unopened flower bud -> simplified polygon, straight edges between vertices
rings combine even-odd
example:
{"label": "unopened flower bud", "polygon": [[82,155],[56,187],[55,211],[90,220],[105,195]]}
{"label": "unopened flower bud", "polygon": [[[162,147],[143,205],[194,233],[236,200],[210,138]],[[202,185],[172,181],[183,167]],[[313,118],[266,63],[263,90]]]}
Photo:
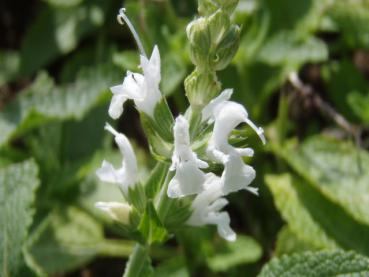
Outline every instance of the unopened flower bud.
{"label": "unopened flower bud", "polygon": [[233,58],[236,53],[238,49],[240,37],[240,29],[237,25],[233,25],[228,31],[225,35],[221,41],[217,46],[214,59],[212,61],[214,70],[218,70],[216,71],[222,70],[227,67]]}
{"label": "unopened flower bud", "polygon": [[190,49],[190,56],[193,63],[199,67],[206,67],[207,65],[206,63],[209,52],[211,46],[211,42],[210,31],[209,31],[207,19],[203,17],[200,17],[189,24],[186,29],[187,35],[191,46]]}
{"label": "unopened flower bud", "polygon": [[97,202],[95,205],[96,207],[105,212],[114,220],[124,224],[127,225],[130,223],[130,214],[132,209],[131,206],[125,203],[115,202]]}

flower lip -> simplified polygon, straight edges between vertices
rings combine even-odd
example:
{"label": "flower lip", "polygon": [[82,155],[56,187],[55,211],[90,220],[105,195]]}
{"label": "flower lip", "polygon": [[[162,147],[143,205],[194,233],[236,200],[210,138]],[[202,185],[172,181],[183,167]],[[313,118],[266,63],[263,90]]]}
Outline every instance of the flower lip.
{"label": "flower lip", "polygon": [[96,171],[97,176],[103,181],[111,183],[118,183],[125,196],[128,192],[128,187],[136,185],[138,181],[137,168],[137,162],[135,154],[131,145],[126,137],[122,134],[118,132],[110,125],[107,122],[104,128],[115,136],[115,140],[123,157],[122,161],[122,165],[120,169],[115,169],[112,164],[104,160],[101,167]]}
{"label": "flower lip", "polygon": [[173,129],[174,133],[174,149],[172,157],[172,164],[170,168],[171,171],[176,171],[174,176],[169,183],[167,193],[168,197],[173,198],[183,197],[189,195],[199,193],[204,190],[203,186],[205,179],[205,173],[199,169],[208,167],[207,163],[197,158],[197,154],[192,151],[190,143],[189,124],[186,118],[180,115],[176,119]]}
{"label": "flower lip", "polygon": [[205,190],[198,194],[195,198],[192,204],[193,213],[187,221],[187,224],[193,226],[200,226],[208,224],[216,225],[219,235],[225,239],[229,241],[236,241],[236,235],[234,231],[230,228],[230,218],[228,213],[224,211],[223,212],[219,211],[224,208],[229,202],[223,197],[223,182],[221,178],[212,173],[208,173],[206,176],[205,185],[204,183]]}

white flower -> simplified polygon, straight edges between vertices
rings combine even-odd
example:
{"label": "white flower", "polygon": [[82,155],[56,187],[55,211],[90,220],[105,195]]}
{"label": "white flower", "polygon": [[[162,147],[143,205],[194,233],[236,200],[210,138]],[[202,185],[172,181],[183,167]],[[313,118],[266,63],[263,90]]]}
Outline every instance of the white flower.
{"label": "white flower", "polygon": [[196,196],[191,206],[193,211],[190,217],[187,222],[188,225],[195,226],[202,226],[208,224],[216,225],[219,235],[225,239],[229,241],[236,241],[236,235],[234,231],[230,228],[230,218],[228,212],[220,212],[221,209],[229,203],[225,198],[222,198],[223,192],[223,184],[221,178],[211,173],[206,175],[205,190]]}
{"label": "white flower", "polygon": [[254,179],[256,175],[255,170],[251,166],[244,164],[244,163],[240,155],[232,154],[228,156],[227,160],[224,165],[225,167],[221,177],[223,185],[223,191],[224,195],[244,189],[248,190],[254,194],[258,194],[258,189],[253,187],[248,186]]}
{"label": "white flower", "polygon": [[217,162],[223,163],[225,167],[222,177],[222,181],[224,184],[224,195],[242,189],[247,189],[257,194],[257,189],[249,187],[248,186],[255,177],[255,172],[253,168],[243,163],[242,156],[253,156],[254,151],[250,148],[237,148],[230,145],[228,141],[231,131],[236,128],[239,124],[244,123],[248,124],[253,129],[254,129],[264,144],[265,140],[262,128],[256,127],[254,123],[248,118],[248,114],[245,108],[240,104],[229,100],[232,94],[232,90],[227,89],[209,103],[202,111],[202,121],[214,122],[213,132],[208,144],[207,152],[210,158]]}
{"label": "white flower", "polygon": [[112,164],[104,160],[102,164],[101,168],[96,171],[97,176],[103,181],[113,183],[117,183],[120,187],[126,196],[128,192],[128,187],[133,186],[137,183],[137,164],[136,157],[134,153],[133,149],[127,138],[123,134],[119,133],[115,130],[108,124],[106,124],[105,129],[112,133],[115,137],[115,141],[117,144],[123,157],[122,163],[122,167],[119,169],[115,169]]}
{"label": "white flower", "polygon": [[137,109],[145,113],[151,117],[153,117],[155,105],[160,101],[162,96],[159,88],[159,84],[161,79],[160,66],[160,54],[157,46],[155,46],[150,59],[147,59],[144,55],[139,56],[141,60],[140,65],[144,74],[128,72],[121,85],[114,86],[110,88],[113,94],[113,95],[109,109],[109,115],[114,119],[118,119],[123,112],[123,105],[127,99],[132,99],[136,105]]}
{"label": "white flower", "polygon": [[173,130],[174,132],[174,150],[172,158],[172,165],[170,170],[176,170],[175,176],[172,179],[169,184],[167,193],[170,198],[175,198],[198,193],[202,191],[205,180],[205,173],[199,169],[208,167],[207,163],[197,158],[197,155],[191,150],[190,143],[189,126],[188,121],[181,115],[176,118]]}
{"label": "white flower", "polygon": [[264,144],[265,142],[265,138],[263,134],[263,129],[256,127],[254,123],[248,118],[248,114],[245,108],[240,104],[232,101],[228,101],[232,94],[232,90],[228,89],[223,91],[220,95],[211,101],[202,111],[202,120],[205,121],[207,120],[211,122],[214,121],[214,127],[212,135],[209,142],[208,151],[214,160],[225,163],[227,155],[237,153],[242,156],[253,156],[253,150],[249,148],[235,148],[228,143],[228,138],[232,130],[236,128],[241,123],[245,123],[255,130]]}
{"label": "white flower", "polygon": [[120,222],[124,224],[129,224],[129,216],[132,209],[131,206],[125,203],[115,202],[96,202],[95,206],[108,214],[112,219]]}

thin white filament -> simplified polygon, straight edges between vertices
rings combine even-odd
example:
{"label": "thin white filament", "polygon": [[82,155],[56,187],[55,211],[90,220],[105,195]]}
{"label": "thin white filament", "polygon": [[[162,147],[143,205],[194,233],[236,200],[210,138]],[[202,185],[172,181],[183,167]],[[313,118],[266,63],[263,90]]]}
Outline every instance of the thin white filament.
{"label": "thin white filament", "polygon": [[108,131],[115,136],[118,136],[119,134],[109,123],[105,123],[105,125],[104,129]]}
{"label": "thin white filament", "polygon": [[125,8],[121,8],[119,11],[119,13],[117,16],[117,20],[119,24],[124,25],[124,23],[126,23],[132,34],[135,40],[141,54],[143,56],[147,58],[147,56],[142,43],[133,25],[125,13]]}

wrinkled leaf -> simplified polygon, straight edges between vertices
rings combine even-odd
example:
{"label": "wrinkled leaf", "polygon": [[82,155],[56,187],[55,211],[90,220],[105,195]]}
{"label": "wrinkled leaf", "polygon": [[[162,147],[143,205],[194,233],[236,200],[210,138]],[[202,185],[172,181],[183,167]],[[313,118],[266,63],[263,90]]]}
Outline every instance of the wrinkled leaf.
{"label": "wrinkled leaf", "polygon": [[51,79],[44,73],[40,74],[32,85],[24,91],[20,93],[18,97],[7,105],[4,110],[0,112],[0,145],[6,142],[13,136],[52,120],[64,120],[73,118],[80,119],[93,107],[106,98],[106,92],[108,87],[117,79],[115,71],[108,66],[104,66],[96,68],[82,71],[79,75],[76,83],[60,87],[56,87]]}
{"label": "wrinkled leaf", "polygon": [[28,239],[25,249],[27,264],[39,274],[46,275],[60,273],[72,270],[86,263],[96,256],[99,252],[99,248],[103,241],[103,231],[101,225],[90,216],[79,209],[70,206],[67,210],[54,211],[43,221]]}
{"label": "wrinkled leaf", "polygon": [[32,222],[32,218],[34,211],[32,206],[35,199],[35,191],[39,184],[37,176],[38,172],[37,166],[34,161],[27,161],[22,163],[16,164],[0,169],[0,250],[0,275],[5,277],[10,276],[16,276],[18,271],[23,263],[22,256],[22,246],[26,238],[28,228]]}
{"label": "wrinkled leaf", "polygon": [[286,254],[293,254],[297,252],[302,252],[310,250],[320,250],[315,247],[314,247],[309,243],[300,239],[288,226],[284,226],[279,232],[277,238],[275,253],[274,254],[278,257],[279,257]]}
{"label": "wrinkled leaf", "polygon": [[340,205],[354,218],[358,221],[369,225],[369,213],[367,208],[369,205],[369,200],[368,196],[369,190],[369,153],[358,148],[350,142],[345,142],[322,136],[316,136],[309,139],[300,145],[289,143],[283,152],[283,156],[290,165],[294,169],[326,197],[331,201]]}
{"label": "wrinkled leaf", "polygon": [[301,240],[306,241],[318,248],[336,248],[337,246],[336,242],[330,238],[319,224],[311,215],[309,211],[300,200],[298,194],[293,185],[291,176],[286,174],[287,175],[267,175],[266,182],[273,195],[275,204],[280,212],[283,218],[287,223],[292,232]]}
{"label": "wrinkled leaf", "polygon": [[302,277],[320,277],[343,276],[365,276],[369,274],[369,259],[353,252],[333,251],[323,251],[319,252],[308,252],[283,257],[278,259],[274,259],[266,265],[258,276],[261,277],[293,277],[297,276]]}

